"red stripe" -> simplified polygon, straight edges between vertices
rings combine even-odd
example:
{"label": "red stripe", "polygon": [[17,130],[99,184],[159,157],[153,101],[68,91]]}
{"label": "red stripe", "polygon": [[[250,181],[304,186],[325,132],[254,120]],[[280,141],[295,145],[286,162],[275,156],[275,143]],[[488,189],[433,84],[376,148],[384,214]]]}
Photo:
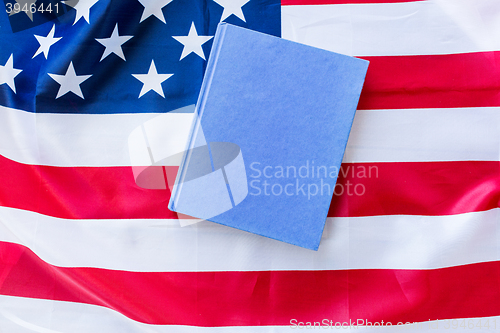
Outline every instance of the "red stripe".
{"label": "red stripe", "polygon": [[350,164],[343,164],[338,180],[335,193],[340,195],[334,195],[328,216],[361,216],[405,214],[412,215],[448,215],[487,210],[500,207],[500,163],[493,161],[454,161],[449,162],[362,163]]}
{"label": "red stripe", "polygon": [[376,322],[413,322],[440,319],[495,316],[500,314],[500,277],[500,262],[492,262],[430,270],[389,270],[288,271],[234,272],[134,272],[87,268],[63,268],[50,265],[38,258],[31,250],[17,244],[0,242],[0,294],[14,296],[84,303],[103,306],[113,309],[134,320],[151,324],[219,326],[289,325],[292,318],[301,321],[321,321],[325,319],[341,322],[360,319]]}
{"label": "red stripe", "polygon": [[416,56],[395,56],[361,57],[370,61],[365,83],[357,109],[383,109],[475,107],[500,106],[500,52],[483,52],[464,54]]}
{"label": "red stripe", "polygon": [[[329,216],[362,216],[404,214],[419,215],[446,215],[488,210],[500,206],[500,163],[492,161],[458,161],[456,162],[371,163],[343,164],[330,208]],[[177,218],[176,213],[169,211],[167,207],[170,194],[168,190],[154,190],[142,189],[136,185],[130,167],[58,167],[25,165],[0,157],[0,187],[9,190],[0,192],[0,206],[28,210],[55,217],[74,219],[167,218]]]}
{"label": "red stripe", "polygon": [[281,3],[282,6],[293,5],[329,5],[329,4],[333,5],[340,4],[362,4],[385,3],[403,3],[421,1],[425,0],[282,0]]}
{"label": "red stripe", "polygon": [[140,188],[135,183],[131,167],[62,167],[42,166],[21,164],[0,156],[0,188],[6,190],[0,192],[0,206],[15,208],[37,212],[51,216],[72,219],[95,219],[150,218],[177,218],[177,214],[168,210],[167,206],[170,196],[169,190],[153,190]]}

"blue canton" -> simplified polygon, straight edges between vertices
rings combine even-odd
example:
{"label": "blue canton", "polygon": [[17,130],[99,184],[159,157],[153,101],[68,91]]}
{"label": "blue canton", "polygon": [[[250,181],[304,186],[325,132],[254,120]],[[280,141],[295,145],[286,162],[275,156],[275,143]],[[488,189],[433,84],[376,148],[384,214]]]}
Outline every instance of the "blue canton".
{"label": "blue canton", "polygon": [[[196,102],[217,26],[222,21],[277,36],[281,34],[280,1],[270,0],[77,0],[59,1],[14,0],[5,2],[7,10],[0,12],[0,105],[30,112],[51,113],[148,113],[167,112]],[[49,2],[54,13],[57,4],[58,15],[46,16]]]}

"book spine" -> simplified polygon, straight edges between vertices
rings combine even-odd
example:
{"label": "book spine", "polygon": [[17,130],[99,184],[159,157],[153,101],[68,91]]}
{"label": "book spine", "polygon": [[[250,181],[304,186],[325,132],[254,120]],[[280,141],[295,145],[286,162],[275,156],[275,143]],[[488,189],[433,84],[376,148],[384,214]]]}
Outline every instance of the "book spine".
{"label": "book spine", "polygon": [[195,116],[190,131],[189,137],[185,151],[185,153],[180,164],[175,183],[178,186],[174,186],[168,206],[169,210],[175,211],[175,203],[182,188],[182,183],[185,177],[186,166],[190,158],[191,152],[195,145],[196,137],[201,125],[201,121],[208,93],[209,92],[219,55],[227,27],[227,23],[220,23],[216,32],[204,77],[194,112]]}

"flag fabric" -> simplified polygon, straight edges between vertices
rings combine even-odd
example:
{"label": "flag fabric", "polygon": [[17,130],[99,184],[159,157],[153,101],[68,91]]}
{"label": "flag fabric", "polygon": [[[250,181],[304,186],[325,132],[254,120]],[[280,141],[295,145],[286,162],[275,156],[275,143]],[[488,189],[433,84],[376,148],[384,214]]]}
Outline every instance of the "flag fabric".
{"label": "flag fabric", "polygon": [[[273,1],[242,0],[212,1],[83,0],[58,4],[67,12],[45,21],[26,12],[0,15],[0,332],[285,332],[301,328],[385,332],[401,331],[446,332],[452,330],[497,331],[500,326],[499,256],[500,252],[499,200],[500,56],[500,3],[492,0],[282,0],[281,5]],[[208,222],[181,227],[177,215],[167,209],[170,191],[145,189],[135,183],[126,141],[132,130],[163,113],[195,102],[216,24],[223,20],[301,42],[371,61],[319,250],[308,250]],[[11,8],[31,8],[31,1],[6,1],[6,12]],[[56,2],[40,1],[45,7]]]}

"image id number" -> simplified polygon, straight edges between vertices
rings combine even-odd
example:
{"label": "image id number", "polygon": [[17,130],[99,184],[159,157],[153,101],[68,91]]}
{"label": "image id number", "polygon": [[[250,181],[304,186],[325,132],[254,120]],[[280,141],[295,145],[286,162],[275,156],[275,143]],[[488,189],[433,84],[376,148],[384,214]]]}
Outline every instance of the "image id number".
{"label": "image id number", "polygon": [[6,14],[14,14],[18,13],[22,11],[27,13],[29,12],[33,14],[38,12],[43,13],[45,12],[59,14],[59,3],[57,3],[52,6],[52,2],[47,4],[41,3],[38,7],[35,3],[31,3],[29,6],[26,2],[23,6],[16,2],[15,4],[10,3],[6,3]]}

